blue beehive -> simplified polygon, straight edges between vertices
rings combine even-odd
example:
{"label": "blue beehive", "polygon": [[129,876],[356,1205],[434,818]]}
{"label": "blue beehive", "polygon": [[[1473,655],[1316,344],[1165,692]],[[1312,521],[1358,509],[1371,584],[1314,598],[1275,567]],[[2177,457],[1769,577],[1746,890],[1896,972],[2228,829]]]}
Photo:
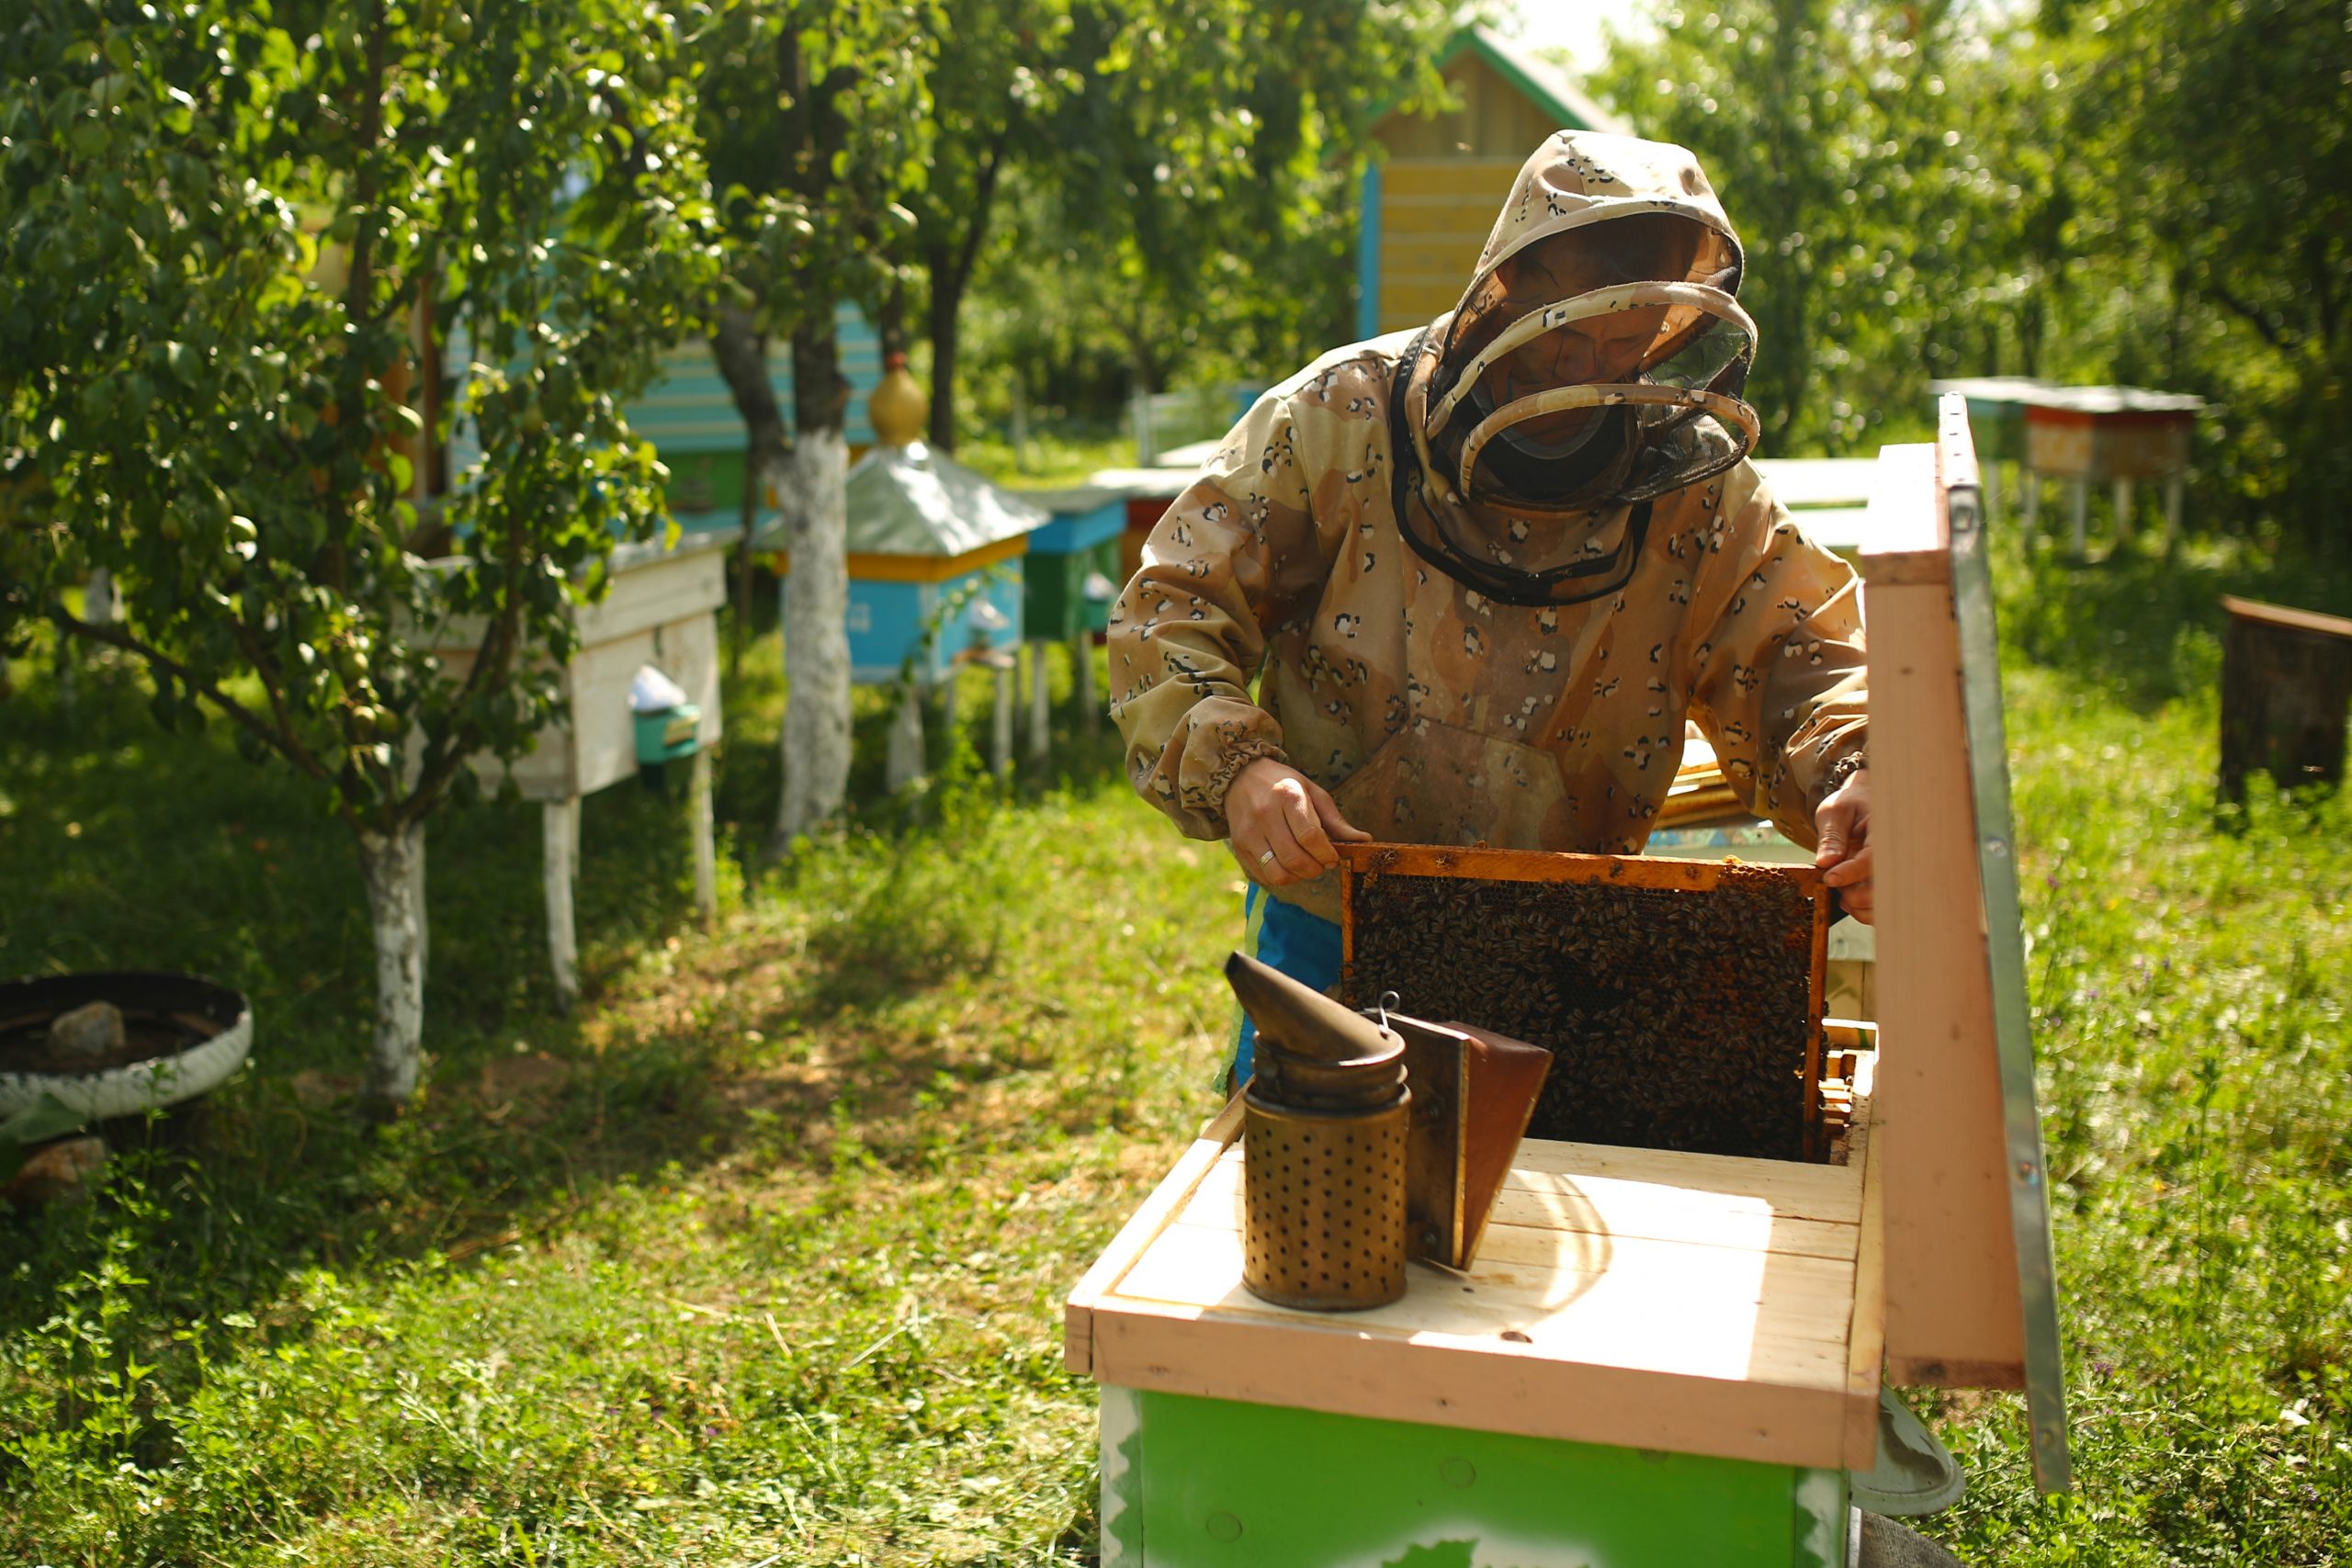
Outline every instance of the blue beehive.
{"label": "blue beehive", "polygon": [[[741,526],[741,506],[746,477],[746,431],[708,343],[695,337],[674,345],[661,355],[662,372],[639,395],[622,405],[633,434],[650,443],[671,472],[666,497],[671,514],[685,532],[734,532]],[[865,413],[866,398],[882,378],[882,355],[876,332],[854,304],[841,303],[835,316],[839,367],[854,394],[844,421],[844,436],[854,455],[873,446],[876,438]],[[793,424],[794,395],[789,341],[776,337],[768,347],[770,383],[788,428]],[[482,457],[471,420],[460,420],[451,433],[446,450],[449,474],[458,476]],[[443,353],[445,364],[461,367],[472,353],[470,339],[460,323],[449,325]]]}
{"label": "blue beehive", "polygon": [[[662,355],[662,376],[623,408],[634,434],[652,443],[671,474],[666,493],[671,513],[684,530],[734,532],[741,525],[741,507],[746,477],[746,432],[727,383],[718,372],[709,344],[695,338],[676,345]],[[881,351],[875,330],[854,304],[842,303],[835,310],[840,370],[855,392],[844,419],[844,437],[854,454],[872,446],[876,438],[865,413],[866,397],[882,378]],[[770,383],[789,430],[793,422],[793,374],[788,340],[776,338],[769,345]]]}
{"label": "blue beehive", "polygon": [[[867,683],[896,681],[909,654],[920,647],[925,627],[939,618],[937,633],[914,673],[924,685],[945,678],[958,656],[976,647],[1013,648],[1024,635],[1023,567],[1031,531],[1050,520],[1047,513],[918,442],[902,446],[879,445],[852,466],[847,480],[849,600],[847,615],[853,680]],[[771,530],[761,538],[763,548],[780,543],[780,531]]]}

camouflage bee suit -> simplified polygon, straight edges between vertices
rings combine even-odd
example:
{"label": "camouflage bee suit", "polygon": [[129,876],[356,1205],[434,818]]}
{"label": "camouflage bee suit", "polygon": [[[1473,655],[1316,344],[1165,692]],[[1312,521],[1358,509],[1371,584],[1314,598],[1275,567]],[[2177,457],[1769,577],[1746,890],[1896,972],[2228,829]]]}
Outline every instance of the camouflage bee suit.
{"label": "camouflage bee suit", "polygon": [[[1135,787],[1193,838],[1225,838],[1227,787],[1256,758],[1279,758],[1330,790],[1348,820],[1383,840],[1634,853],[1645,843],[1681,758],[1686,714],[1707,734],[1741,799],[1803,843],[1814,843],[1813,812],[1863,749],[1864,651],[1859,589],[1849,567],[1803,536],[1744,457],[1703,480],[1656,495],[1636,531],[1623,504],[1571,518],[1486,506],[1449,484],[1449,452],[1431,453],[1429,415],[1445,347],[1502,255],[1608,209],[1669,207],[1720,226],[1736,257],[1736,240],[1691,155],[1659,144],[1563,132],[1529,160],[1490,238],[1464,303],[1423,334],[1399,333],[1334,351],[1262,396],[1159,521],[1109,620],[1112,706]],[[1423,504],[1440,507],[1497,560],[1542,570],[1622,547],[1627,576],[1616,592],[1578,604],[1511,604],[1455,581],[1399,532],[1400,461]],[[1336,874],[1272,893],[1327,919],[1339,919]]]}

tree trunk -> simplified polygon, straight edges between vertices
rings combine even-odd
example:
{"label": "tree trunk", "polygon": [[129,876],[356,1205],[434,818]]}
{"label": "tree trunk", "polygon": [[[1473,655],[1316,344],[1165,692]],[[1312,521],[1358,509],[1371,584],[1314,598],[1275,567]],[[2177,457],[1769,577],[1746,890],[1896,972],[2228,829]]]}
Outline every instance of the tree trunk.
{"label": "tree trunk", "polygon": [[413,1096],[419,1076],[424,980],[425,923],[424,861],[425,849],[424,824],[413,823],[390,833],[363,829],[359,834],[360,852],[377,959],[377,1019],[367,1085],[367,1099],[379,1111],[395,1111]]}
{"label": "tree trunk", "polygon": [[922,711],[925,694],[921,684],[911,680],[902,683],[898,694],[899,702],[888,734],[886,771],[886,788],[894,795],[912,783],[923,773],[925,763]]}
{"label": "tree trunk", "polygon": [[923,248],[930,296],[930,334],[933,351],[930,415],[931,445],[943,451],[953,452],[956,437],[956,372],[959,335],[958,318],[961,298],[970,279],[988,230],[994,192],[1014,132],[1017,114],[1014,110],[997,130],[960,216],[965,225],[961,236],[952,246],[945,239],[949,226],[935,221],[924,232],[934,237]]}
{"label": "tree trunk", "polygon": [[955,392],[959,335],[958,312],[964,279],[952,262],[944,245],[927,252],[930,285],[929,332],[933,352],[929,416],[930,444],[940,452],[954,451],[956,424]]}
{"label": "tree trunk", "polygon": [[789,449],[783,416],[769,378],[765,333],[757,331],[750,312],[729,306],[722,309],[712,342],[713,355],[747,431],[744,490],[741,503],[737,570],[738,599],[730,639],[730,673],[740,674],[741,655],[749,635],[753,574],[753,540],[762,486],[779,480]]}
{"label": "tree trunk", "polygon": [[847,596],[844,414],[850,389],[840,375],[831,307],[813,301],[794,338],[795,393],[797,435],[777,495],[790,561],[784,599],[787,701],[782,743],[785,781],[775,830],[775,849],[840,811],[845,796],[850,758],[850,661],[846,630]]}

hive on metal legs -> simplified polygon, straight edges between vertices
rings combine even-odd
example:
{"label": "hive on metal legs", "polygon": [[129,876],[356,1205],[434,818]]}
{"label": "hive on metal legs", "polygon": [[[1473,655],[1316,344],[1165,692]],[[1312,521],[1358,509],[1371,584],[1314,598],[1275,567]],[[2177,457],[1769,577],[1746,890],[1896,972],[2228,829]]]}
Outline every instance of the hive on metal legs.
{"label": "hive on metal legs", "polygon": [[1345,847],[1342,1000],[1363,1007],[1394,992],[1390,1006],[1421,1017],[1455,1019],[1545,1047],[1555,1059],[1527,1134],[1534,1137],[1795,1160],[1826,1158],[1820,1104],[1822,992],[1829,897],[1813,869],[1423,846],[1353,845]]}

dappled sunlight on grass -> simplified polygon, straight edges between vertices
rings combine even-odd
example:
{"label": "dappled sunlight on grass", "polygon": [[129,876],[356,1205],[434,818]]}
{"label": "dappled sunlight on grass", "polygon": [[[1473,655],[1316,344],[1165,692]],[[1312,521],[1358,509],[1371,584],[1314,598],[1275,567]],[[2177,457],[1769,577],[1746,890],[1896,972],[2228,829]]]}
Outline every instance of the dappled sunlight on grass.
{"label": "dappled sunlight on grass", "polygon": [[[0,1554],[59,1562],[1079,1563],[1091,1549],[1091,1388],[1060,1370],[1058,1301],[1204,1116],[1232,1020],[1214,964],[1238,937],[1238,874],[1219,846],[1184,843],[1118,779],[1114,739],[1083,736],[1057,660],[1055,768],[1007,789],[984,776],[986,677],[971,674],[930,785],[766,863],[782,678],[770,635],[731,684],[718,784],[724,914],[712,931],[695,921],[682,798],[624,786],[590,799],[579,893],[586,1001],[559,1016],[546,976],[534,807],[484,804],[435,829],[428,1089],[409,1118],[370,1134],[346,1098],[366,1045],[371,967],[349,843],[296,789],[239,761],[222,736],[159,736],[122,671],[85,669],[71,722],[22,664],[0,754],[0,972],[148,963],[207,970],[251,990],[259,1023],[254,1064],[201,1114],[112,1131],[126,1157],[97,1203],[0,1223]],[[2012,547],[2001,561],[2017,796],[2080,1492],[2061,1503],[2032,1499],[2013,1395],[1920,1396],[1970,1468],[1970,1498],[1930,1528],[1979,1563],[2320,1562],[2346,1538],[2352,1482],[2352,1151],[2346,1147],[2347,804],[2257,794],[2242,818],[2213,816],[2215,593],[2224,585],[2335,609],[2324,582],[2130,558],[2085,569]],[[878,764],[882,696],[860,694],[861,776]]]}
{"label": "dappled sunlight on grass", "polygon": [[2352,1537],[2352,1047],[2343,1015],[2352,990],[2352,804],[2339,795],[2282,799],[2261,780],[2245,814],[2215,817],[2219,591],[2254,592],[2322,608],[2342,605],[2325,579],[2201,564],[2172,573],[2143,558],[2084,569],[2009,556],[2002,577],[2014,770],[2033,1010],[2067,1351],[2077,1495],[2044,1504],[2030,1498],[2022,1416],[2013,1396],[1944,1396],[1944,1434],[1968,1462],[1971,1495],[1957,1515],[1934,1524],[1973,1563],[2324,1562]]}
{"label": "dappled sunlight on grass", "polygon": [[[729,694],[732,742],[719,776],[729,908],[715,931],[693,922],[681,799],[623,786],[589,801],[579,895],[588,1006],[560,1018],[544,976],[534,807],[484,805],[435,832],[428,1089],[401,1123],[366,1134],[346,1097],[365,1043],[371,969],[345,832],[212,736],[156,736],[120,672],[84,671],[74,719],[28,703],[1,771],[12,904],[0,969],[166,962],[228,975],[254,994],[255,1061],[185,1134],[126,1162],[101,1204],[15,1222],[17,1266],[0,1280],[2,1484],[20,1500],[0,1539],[65,1561],[284,1551],[299,1561],[642,1562],[653,1551],[814,1562],[1046,1561],[1087,1509],[1091,1392],[1060,1371],[1057,1303],[1152,1170],[1211,1108],[1204,1088],[1224,1040],[1211,961],[1238,921],[1222,857],[1179,842],[1109,774],[1112,742],[1081,743],[1070,714],[1053,783],[1005,795],[973,765],[978,689],[964,696],[965,731],[933,787],[768,866],[752,862],[770,806],[746,774],[773,776],[776,648],[766,640]],[[107,830],[104,861],[53,822],[68,807]],[[141,866],[155,918],[127,921],[114,895]],[[1173,902],[1138,911],[1125,890],[1148,860]],[[181,783],[150,805],[159,772]]]}

